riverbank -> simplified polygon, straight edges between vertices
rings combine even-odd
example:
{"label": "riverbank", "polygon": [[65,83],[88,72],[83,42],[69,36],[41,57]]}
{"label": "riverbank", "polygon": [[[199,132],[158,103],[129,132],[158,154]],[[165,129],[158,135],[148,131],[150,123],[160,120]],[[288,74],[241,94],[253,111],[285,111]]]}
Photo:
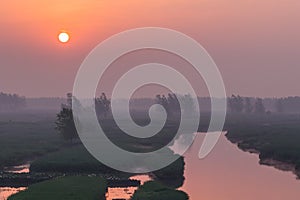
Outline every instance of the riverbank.
{"label": "riverbank", "polygon": [[299,180],[300,176],[300,147],[299,143],[300,139],[300,131],[299,116],[295,115],[287,115],[289,116],[281,115],[267,115],[256,119],[254,115],[253,117],[245,116],[241,116],[238,118],[234,118],[238,121],[228,120],[226,126],[227,132],[226,136],[229,141],[237,145],[241,150],[252,153],[258,154],[260,159],[259,163],[263,165],[270,166],[283,171],[289,171],[295,174]]}
{"label": "riverbank", "polygon": [[[259,164],[271,167],[273,167],[276,169],[283,171],[285,171],[293,173],[296,177],[298,179],[300,179],[300,169],[296,169],[296,165],[292,163],[285,162],[273,159],[274,158],[266,158],[262,159],[259,155]],[[254,149],[248,149],[238,148],[246,152],[253,154],[257,154],[260,155],[260,153],[258,150]],[[239,143],[234,143],[238,146],[239,146]]]}
{"label": "riverbank", "polygon": [[[262,159],[259,155],[259,164],[272,167],[279,170],[284,171],[292,172],[293,174],[297,176],[297,179],[300,179],[300,169],[298,170],[296,169],[296,165],[291,163],[285,162],[284,162],[270,158],[266,158]],[[243,148],[241,144],[243,144],[243,141],[239,141],[239,142],[233,140],[229,140],[231,139],[227,137],[228,140],[239,147],[242,151],[247,152],[251,154],[255,154],[260,155],[260,151],[256,149],[252,148]]]}
{"label": "riverbank", "polygon": [[300,147],[299,143],[300,139],[300,126],[298,122],[291,122],[290,120],[289,124],[279,123],[274,123],[266,125],[255,123],[246,123],[235,126],[229,127],[226,136],[229,141],[235,144],[242,150],[246,152],[258,154],[259,156],[259,163],[262,165],[271,166],[279,170],[285,171],[289,171],[295,174],[298,179],[300,178]]}
{"label": "riverbank", "polygon": [[52,119],[40,121],[28,121],[27,122],[25,118],[24,121],[0,121],[0,144],[1,148],[0,155],[0,170],[3,171],[5,166],[11,166],[20,165],[24,163],[35,159],[50,152],[58,151],[64,144],[64,143],[59,136],[55,131],[55,127]]}

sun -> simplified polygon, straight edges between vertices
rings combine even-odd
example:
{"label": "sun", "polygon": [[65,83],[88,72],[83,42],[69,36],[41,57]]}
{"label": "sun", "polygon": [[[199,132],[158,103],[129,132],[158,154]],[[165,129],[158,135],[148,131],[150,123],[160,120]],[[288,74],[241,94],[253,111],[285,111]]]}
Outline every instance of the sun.
{"label": "sun", "polygon": [[67,43],[68,42],[70,38],[69,34],[65,32],[61,32],[60,34],[59,32],[58,39],[59,41],[63,43]]}

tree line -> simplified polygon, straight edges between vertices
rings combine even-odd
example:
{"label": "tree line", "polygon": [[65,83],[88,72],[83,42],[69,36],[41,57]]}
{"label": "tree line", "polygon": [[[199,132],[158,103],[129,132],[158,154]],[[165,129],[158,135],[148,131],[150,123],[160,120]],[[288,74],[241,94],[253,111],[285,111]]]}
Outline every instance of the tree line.
{"label": "tree line", "polygon": [[[71,93],[67,93],[67,103],[61,105],[61,109],[59,113],[57,114],[57,118],[55,122],[56,126],[56,128],[64,139],[68,141],[72,141],[78,138],[78,136],[74,121],[74,119],[72,109],[72,104],[75,103],[76,99],[77,98],[73,97]],[[94,99],[95,103],[95,109],[99,119],[102,119],[107,118],[110,112],[110,100],[106,97],[105,93],[102,93],[100,97]]]}
{"label": "tree line", "polygon": [[274,102],[275,100],[275,106],[274,106],[277,112],[282,113],[299,113],[300,111],[300,97],[296,96],[297,97],[289,97],[273,99]]}
{"label": "tree line", "polygon": [[300,113],[300,97],[296,97],[274,98],[264,98],[242,97],[238,95],[232,95],[230,98],[229,96],[227,100],[228,106],[228,111],[232,112],[233,113],[255,113],[260,114],[273,112],[276,113]]}
{"label": "tree line", "polygon": [[25,108],[26,106],[26,98],[18,95],[16,94],[10,94],[1,92],[0,95],[0,111],[13,111]]}
{"label": "tree line", "polygon": [[[166,94],[168,95],[160,94],[156,95],[152,102],[158,104],[162,105],[166,111],[169,119],[176,118],[180,117],[184,112],[185,116],[193,116],[193,113],[195,113],[196,109],[193,98],[189,95],[176,95],[172,93]],[[261,114],[265,114],[270,113],[270,110],[267,109],[265,105],[266,99],[258,98],[246,97],[242,97],[238,95],[233,95],[227,99],[228,107],[228,111],[232,113]],[[73,118],[72,108],[72,104],[75,98],[73,97],[71,93],[67,93],[67,104],[62,104],[60,112],[57,114],[56,127],[65,140],[72,140],[78,137]],[[94,99],[95,103],[95,108],[97,115],[99,119],[105,119],[111,116],[111,100],[103,92],[100,96]],[[296,98],[286,98],[272,99],[267,102],[269,105],[271,101],[271,103],[274,108],[272,112],[285,112],[289,106],[294,106],[294,110],[299,109],[300,107],[300,97]],[[180,106],[179,102],[182,102],[182,105]],[[143,98],[142,100],[144,103],[145,101]],[[151,101],[147,102],[148,105]],[[136,103],[139,100],[135,100]],[[270,105],[267,107],[270,108]]]}
{"label": "tree line", "polygon": [[[185,113],[187,117],[188,116],[192,116],[196,109],[193,101],[194,101],[190,95],[180,95],[178,96],[170,92],[167,96],[163,95],[156,95],[154,102],[163,106],[167,113],[169,118],[180,117],[181,112]],[[75,125],[73,115],[72,108],[72,104],[77,102],[75,97],[73,97],[71,93],[67,93],[67,103],[61,105],[61,111],[57,114],[57,118],[55,124],[56,124],[56,128],[64,139],[69,141],[73,141],[73,140],[78,138],[78,136]],[[107,119],[111,114],[111,101],[103,92],[100,96],[94,99],[95,103],[95,108],[97,115],[99,119]],[[180,101],[184,104],[180,107],[178,98],[180,98]]]}
{"label": "tree line", "polygon": [[262,98],[258,98],[242,97],[238,95],[232,95],[230,98],[229,96],[227,100],[228,106],[228,110],[233,113],[247,113],[247,114],[251,113],[262,114],[266,113],[266,109]]}
{"label": "tree line", "polygon": [[[192,116],[196,113],[196,108],[195,101],[197,101],[197,99],[193,99],[193,98],[190,94],[180,95],[172,93],[168,93],[167,96],[163,94],[163,95],[157,94],[154,102],[163,106],[167,113],[169,118],[178,117],[182,114],[183,114],[187,117],[188,116]],[[180,106],[180,102],[182,103]]]}

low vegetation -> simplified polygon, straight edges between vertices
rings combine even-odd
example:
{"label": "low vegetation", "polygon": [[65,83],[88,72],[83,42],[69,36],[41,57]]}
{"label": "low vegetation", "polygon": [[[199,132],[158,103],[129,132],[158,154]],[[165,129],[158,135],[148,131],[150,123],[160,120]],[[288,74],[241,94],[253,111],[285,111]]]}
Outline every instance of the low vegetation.
{"label": "low vegetation", "polygon": [[115,171],[102,164],[91,155],[88,152],[83,145],[77,145],[72,147],[48,154],[38,159],[31,164],[30,170],[33,172],[51,172],[72,173],[111,173]]}
{"label": "low vegetation", "polygon": [[49,120],[33,121],[16,121],[12,120],[6,121],[0,121],[0,144],[1,148],[0,155],[0,169],[5,166],[15,165],[22,164],[22,162],[33,159],[35,157],[40,156],[49,152],[58,150],[61,146],[63,142],[61,140],[59,136],[55,133],[53,119]]}
{"label": "low vegetation", "polygon": [[105,200],[105,196],[107,188],[106,184],[104,179],[99,177],[93,177],[75,176],[73,177],[63,177],[48,181],[43,182],[36,184],[31,185],[28,189],[10,197],[8,200],[54,200],[52,199],[59,200]]}
{"label": "low vegetation", "polygon": [[168,199],[177,200],[188,200],[189,198],[187,194],[185,192],[177,190],[167,187],[162,184],[158,182],[152,181],[148,181],[150,182],[147,182],[143,185],[139,187],[132,197],[131,200],[164,200]]}
{"label": "low vegetation", "polygon": [[164,168],[157,171],[152,172],[154,175],[155,180],[156,180],[170,187],[174,188],[178,188],[182,186],[184,182],[184,165],[185,167],[184,157],[181,156],[181,157],[174,162],[168,166]]}

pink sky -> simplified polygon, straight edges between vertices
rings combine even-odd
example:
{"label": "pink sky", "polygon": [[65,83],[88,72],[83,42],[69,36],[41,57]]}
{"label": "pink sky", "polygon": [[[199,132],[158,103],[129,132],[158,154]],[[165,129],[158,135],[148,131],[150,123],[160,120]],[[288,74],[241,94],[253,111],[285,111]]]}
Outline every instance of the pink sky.
{"label": "pink sky", "polygon": [[[235,93],[251,96],[277,96],[300,95],[300,89],[298,83],[300,72],[300,30],[299,26],[300,12],[300,2],[296,0],[250,0],[241,1],[235,0],[148,0],[134,0],[122,1],[100,0],[26,0],[1,1],[0,12],[1,33],[0,58],[0,91],[16,93],[23,95],[36,97],[47,96],[64,96],[66,92],[71,91],[76,73],[82,61],[91,49],[108,37],[119,32],[127,29],[148,26],[156,26],[174,29],[182,32],[192,37],[205,47],[217,64],[223,76],[228,95]],[[71,35],[70,43],[63,45],[57,41],[57,35],[60,30],[67,30]]]}

